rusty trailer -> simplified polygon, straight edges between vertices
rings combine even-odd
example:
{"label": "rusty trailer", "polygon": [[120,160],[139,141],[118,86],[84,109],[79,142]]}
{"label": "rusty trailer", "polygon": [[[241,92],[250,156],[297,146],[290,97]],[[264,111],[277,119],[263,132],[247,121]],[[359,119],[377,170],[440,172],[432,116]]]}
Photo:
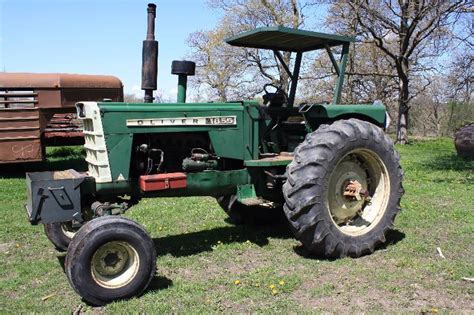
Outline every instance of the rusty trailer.
{"label": "rusty trailer", "polygon": [[77,145],[83,143],[82,125],[75,115],[75,103],[81,101],[101,101],[105,99],[119,102],[123,101],[123,84],[117,77],[101,75],[20,73],[0,73],[0,163],[10,163],[43,161],[45,152],[44,147],[52,145]]}

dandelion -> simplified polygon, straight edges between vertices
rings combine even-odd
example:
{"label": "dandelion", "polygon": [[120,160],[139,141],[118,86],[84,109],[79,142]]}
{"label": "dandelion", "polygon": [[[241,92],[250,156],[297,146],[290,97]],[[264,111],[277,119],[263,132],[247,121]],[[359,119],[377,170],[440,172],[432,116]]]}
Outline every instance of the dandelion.
{"label": "dandelion", "polygon": [[234,283],[236,285],[240,285],[241,283],[241,281],[239,280],[235,280]]}
{"label": "dandelion", "polygon": [[278,294],[278,290],[274,289],[272,289],[271,293],[272,291],[272,295],[274,295]]}
{"label": "dandelion", "polygon": [[285,283],[283,280],[280,280],[279,283],[282,287]]}
{"label": "dandelion", "polygon": [[276,286],[274,284],[270,284],[269,287],[271,290],[274,290]]}

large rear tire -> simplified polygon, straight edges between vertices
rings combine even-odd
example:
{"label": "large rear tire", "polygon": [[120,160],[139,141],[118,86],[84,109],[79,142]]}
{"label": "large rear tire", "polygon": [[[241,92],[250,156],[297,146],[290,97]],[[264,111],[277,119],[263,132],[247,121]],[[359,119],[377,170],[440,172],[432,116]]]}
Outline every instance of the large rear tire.
{"label": "large rear tire", "polygon": [[370,123],[355,119],[337,121],[331,125],[325,125],[307,136],[304,142],[296,148],[294,159],[287,167],[287,180],[283,187],[285,201],[284,210],[294,234],[311,253],[327,257],[357,257],[373,252],[378,245],[386,241],[385,236],[388,230],[393,227],[394,220],[400,209],[400,199],[403,194],[402,181],[403,173],[399,163],[399,157],[390,138],[378,127]]}
{"label": "large rear tire", "polygon": [[135,222],[125,218],[116,216],[107,216],[98,218],[88,222],[80,229],[70,244],[67,253],[65,261],[65,270],[70,283],[76,292],[86,301],[95,305],[103,305],[115,300],[131,298],[140,294],[144,291],[152,279],[156,269],[156,252],[153,241],[142,227]]}
{"label": "large rear tire", "polygon": [[228,216],[228,221],[233,224],[239,225],[246,224],[252,224],[261,225],[281,221],[284,217],[282,207],[248,206],[240,203],[235,195],[228,195],[226,196],[221,196],[216,198],[218,203]]}

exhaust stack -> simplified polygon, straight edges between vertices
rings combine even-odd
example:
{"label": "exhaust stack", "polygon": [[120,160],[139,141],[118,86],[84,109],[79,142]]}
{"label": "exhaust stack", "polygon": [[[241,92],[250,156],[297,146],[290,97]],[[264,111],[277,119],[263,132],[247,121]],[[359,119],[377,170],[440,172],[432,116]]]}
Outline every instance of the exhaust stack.
{"label": "exhaust stack", "polygon": [[156,5],[149,2],[147,10],[148,15],[147,19],[147,34],[146,38],[143,42],[142,57],[142,84],[141,88],[145,91],[144,102],[147,103],[152,103],[154,99],[153,95],[153,91],[157,89],[157,79],[158,69],[157,65],[158,53],[158,41],[155,40],[155,25],[156,9]]}

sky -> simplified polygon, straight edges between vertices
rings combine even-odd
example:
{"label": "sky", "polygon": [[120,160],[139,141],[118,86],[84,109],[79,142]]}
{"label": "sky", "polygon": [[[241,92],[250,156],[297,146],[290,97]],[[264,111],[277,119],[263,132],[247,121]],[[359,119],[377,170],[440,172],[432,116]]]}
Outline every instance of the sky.
{"label": "sky", "polygon": [[[0,71],[17,72],[104,74],[115,75],[122,80],[126,94],[144,95],[140,90],[141,70],[141,55],[142,43],[146,35],[147,4],[151,1],[130,0],[0,0]],[[190,33],[200,30],[210,30],[215,26],[219,18],[218,14],[207,7],[205,0],[157,0],[156,38],[159,42],[159,70],[158,85],[159,91],[166,99],[174,99],[176,94],[177,77],[170,73],[172,60],[184,59],[190,52],[190,48],[185,44]]]}

